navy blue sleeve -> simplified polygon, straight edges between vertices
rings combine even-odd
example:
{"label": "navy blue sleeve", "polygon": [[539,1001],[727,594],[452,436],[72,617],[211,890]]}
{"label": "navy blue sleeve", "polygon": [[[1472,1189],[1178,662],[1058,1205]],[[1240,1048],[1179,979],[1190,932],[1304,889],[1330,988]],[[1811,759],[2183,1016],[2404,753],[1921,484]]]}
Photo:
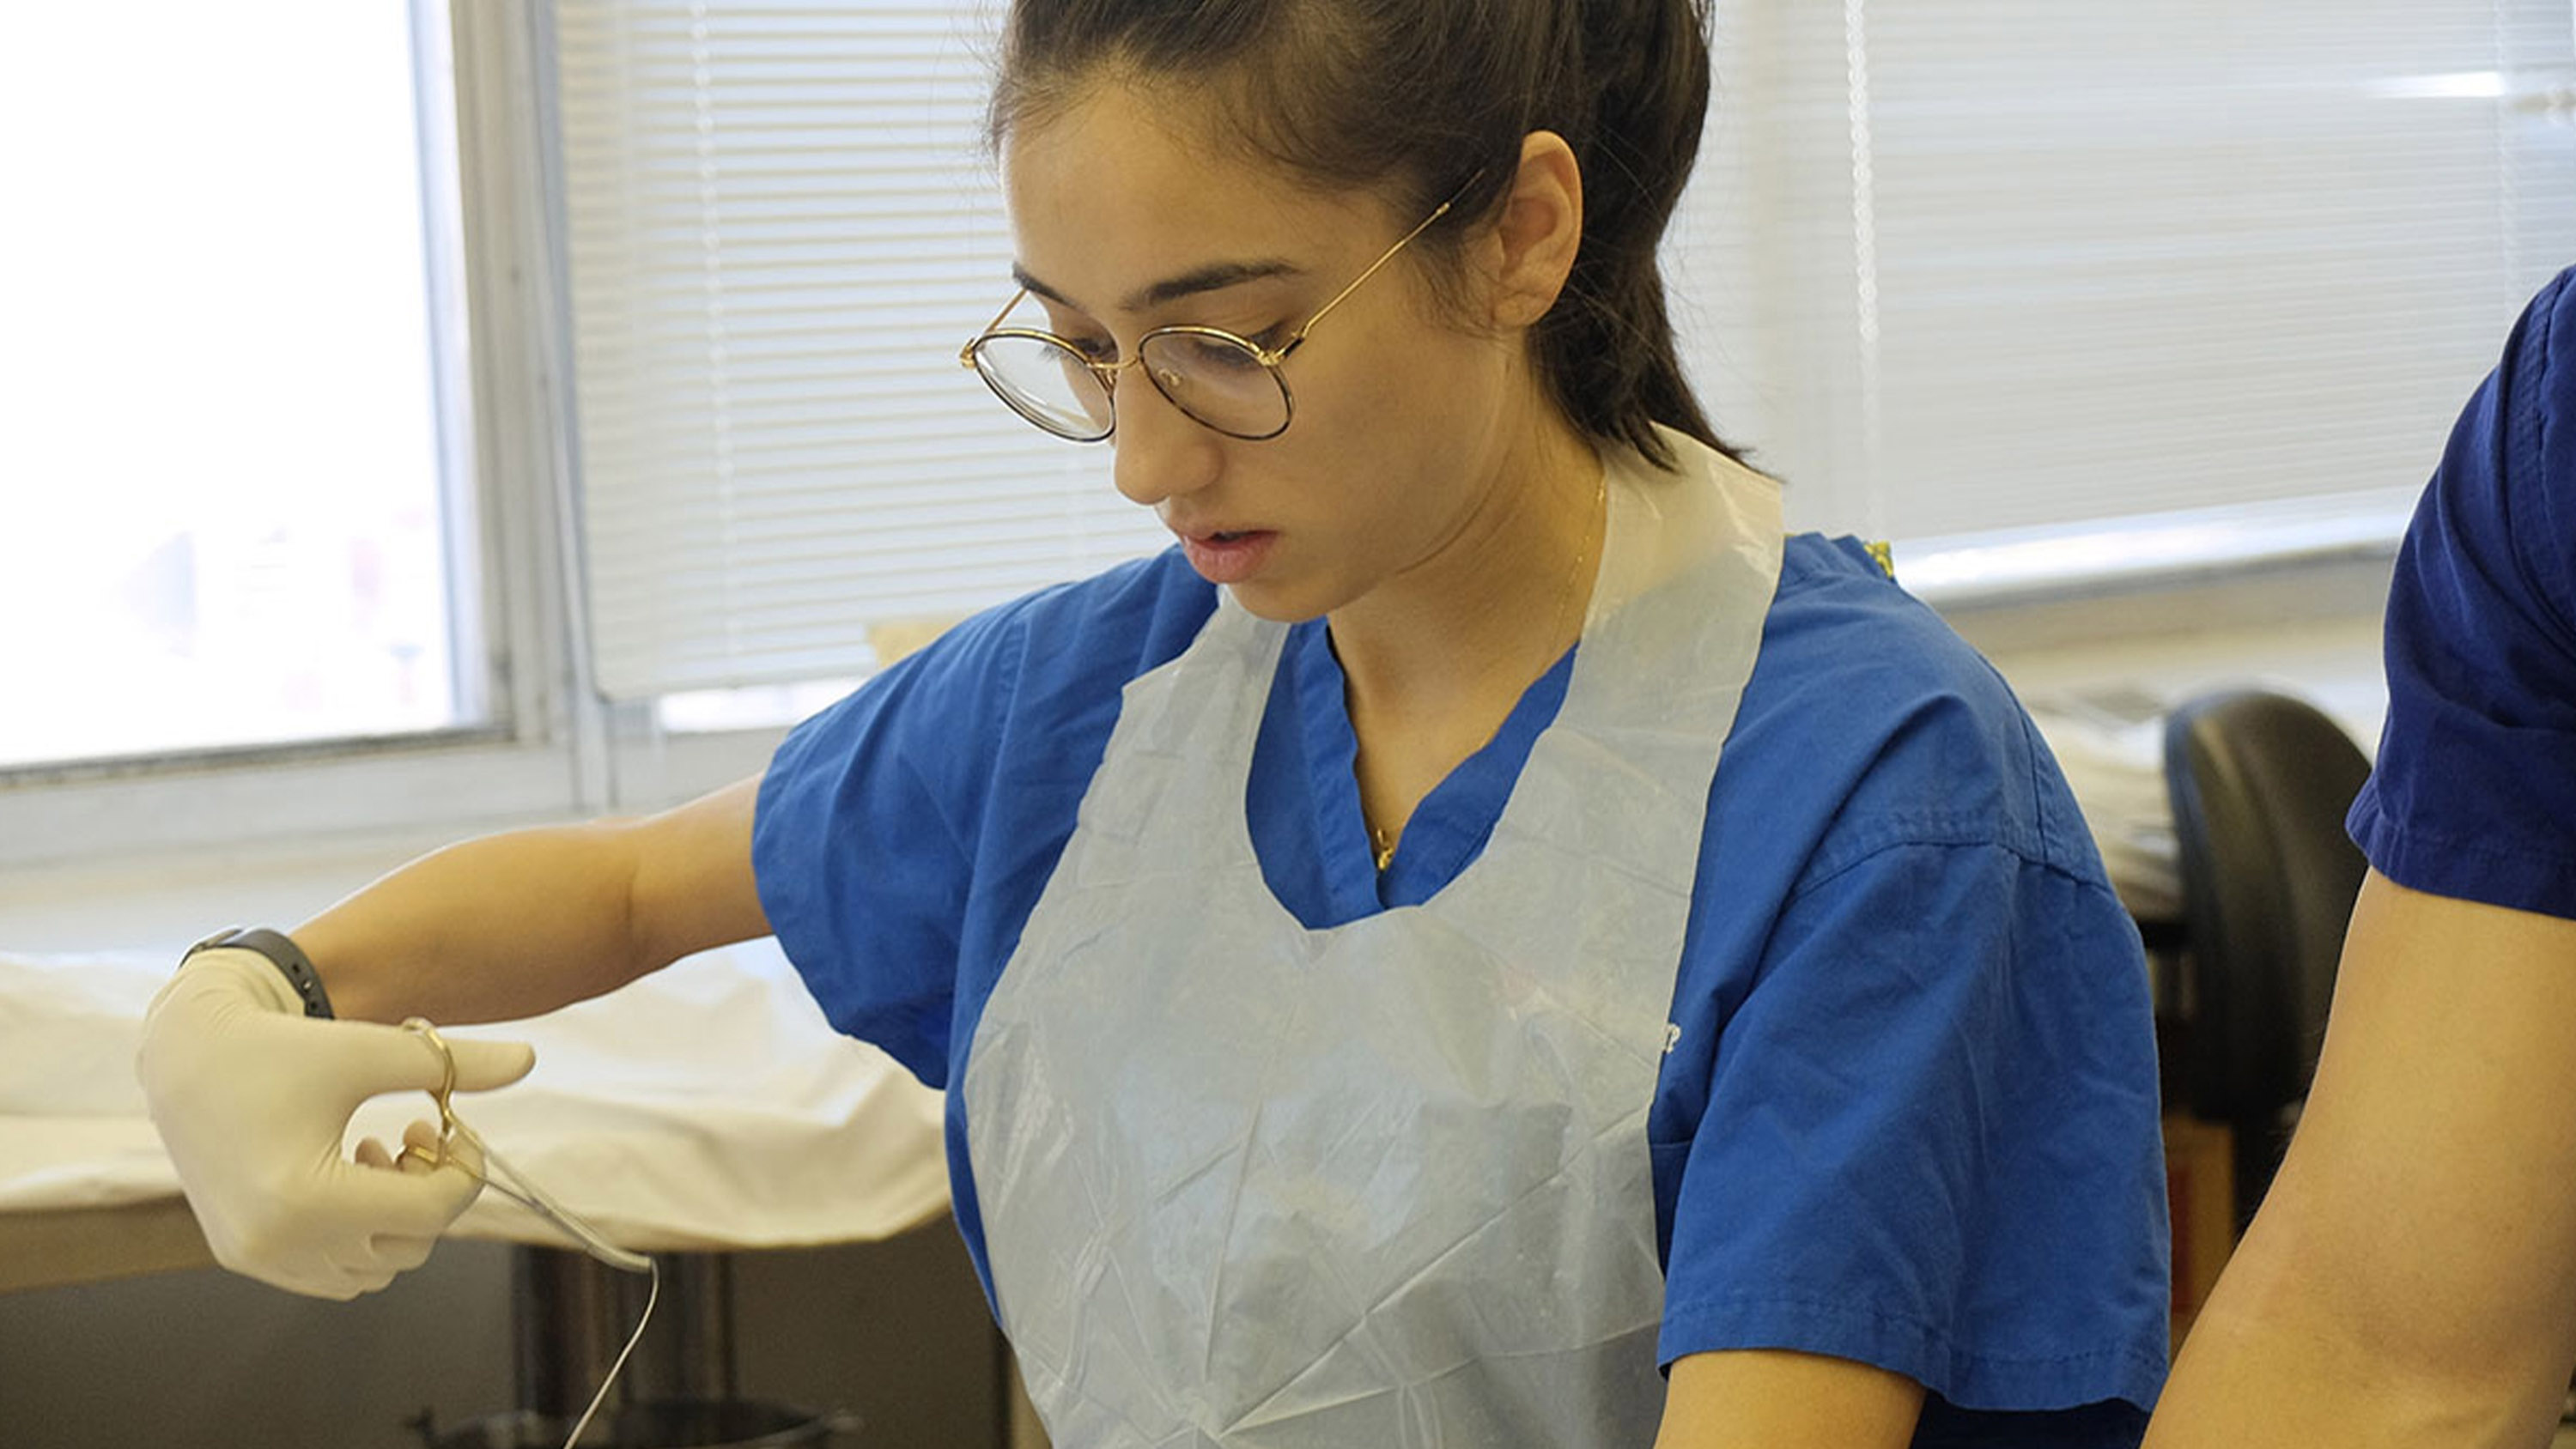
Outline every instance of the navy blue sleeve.
{"label": "navy blue sleeve", "polygon": [[2576,919],[2576,281],[2561,273],[2524,312],[2499,363],[2461,416],[2402,545],[2386,618],[2388,714],[2375,769],[2351,814],[2352,835],[2379,871],[2411,889]]}

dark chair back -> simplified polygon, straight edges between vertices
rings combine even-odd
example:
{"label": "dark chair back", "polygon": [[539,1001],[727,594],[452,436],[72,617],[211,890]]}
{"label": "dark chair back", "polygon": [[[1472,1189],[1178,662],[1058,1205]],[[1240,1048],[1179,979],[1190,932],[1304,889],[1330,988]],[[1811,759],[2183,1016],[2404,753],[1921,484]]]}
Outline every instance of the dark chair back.
{"label": "dark chair back", "polygon": [[2338,725],[2310,704],[2278,693],[2255,690],[2196,697],[2168,716],[2164,757],[2179,850],[2191,997],[2181,1074],[2193,1112],[2234,1130],[2239,1227],[2249,1220],[2271,1179],[2315,1067],[2344,936],[2367,863],[2342,828],[2346,812],[2370,772],[2367,759]]}

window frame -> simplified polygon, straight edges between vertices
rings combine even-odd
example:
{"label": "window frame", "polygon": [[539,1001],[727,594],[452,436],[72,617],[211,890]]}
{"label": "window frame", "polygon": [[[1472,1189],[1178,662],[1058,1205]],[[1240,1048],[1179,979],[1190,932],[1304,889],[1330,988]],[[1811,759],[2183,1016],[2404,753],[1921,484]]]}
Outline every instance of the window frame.
{"label": "window frame", "polygon": [[470,477],[448,468],[450,578],[463,627],[456,682],[493,722],[439,731],[62,763],[0,771],[0,871],[63,865],[110,857],[377,833],[396,827],[436,829],[595,810],[609,803],[605,724],[581,687],[574,595],[568,584],[571,438],[564,420],[569,381],[549,115],[545,16],[538,0],[443,4],[414,0],[417,65],[433,74],[442,38],[453,56],[452,114],[468,356],[433,359],[442,387],[465,386],[465,406],[442,406],[440,445],[470,459]]}

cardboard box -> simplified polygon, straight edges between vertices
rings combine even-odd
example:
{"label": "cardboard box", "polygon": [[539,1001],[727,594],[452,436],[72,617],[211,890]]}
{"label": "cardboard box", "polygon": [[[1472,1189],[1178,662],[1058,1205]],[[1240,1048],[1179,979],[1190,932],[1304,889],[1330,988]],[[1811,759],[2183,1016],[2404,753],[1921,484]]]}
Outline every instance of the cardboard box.
{"label": "cardboard box", "polygon": [[2225,1125],[2206,1122],[2182,1113],[2169,1113],[2162,1119],[2172,1237],[2172,1342],[2178,1346],[2218,1279],[2236,1240],[2232,1131]]}

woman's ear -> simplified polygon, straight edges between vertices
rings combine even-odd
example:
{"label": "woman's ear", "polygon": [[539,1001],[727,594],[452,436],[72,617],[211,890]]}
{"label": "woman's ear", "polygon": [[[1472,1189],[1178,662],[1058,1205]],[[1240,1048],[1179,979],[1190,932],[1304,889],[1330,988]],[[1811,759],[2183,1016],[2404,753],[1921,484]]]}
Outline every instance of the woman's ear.
{"label": "woman's ear", "polygon": [[1556,303],[1574,264],[1582,234],[1582,185],[1578,162],[1566,141],[1551,131],[1537,131],[1525,136],[1513,182],[1490,243],[1496,260],[1492,322],[1508,328],[1534,325]]}

